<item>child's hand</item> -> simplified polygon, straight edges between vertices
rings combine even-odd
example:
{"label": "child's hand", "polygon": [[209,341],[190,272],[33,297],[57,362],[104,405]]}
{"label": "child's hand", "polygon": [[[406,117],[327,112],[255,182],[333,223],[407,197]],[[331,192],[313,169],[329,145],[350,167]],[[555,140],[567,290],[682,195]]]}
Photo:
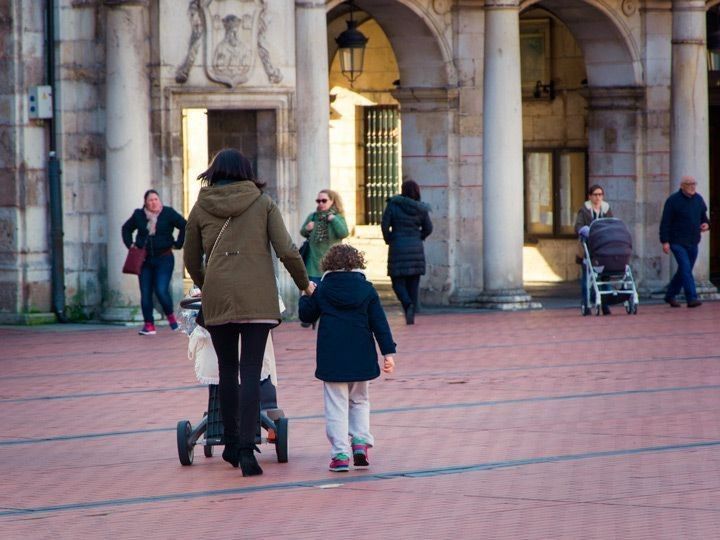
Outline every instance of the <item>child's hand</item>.
{"label": "child's hand", "polygon": [[395,363],[392,355],[385,355],[382,370],[385,373],[392,373],[394,370]]}
{"label": "child's hand", "polygon": [[310,281],[308,287],[304,290],[302,291],[302,295],[304,295],[311,296],[315,290],[317,286],[315,282]]}

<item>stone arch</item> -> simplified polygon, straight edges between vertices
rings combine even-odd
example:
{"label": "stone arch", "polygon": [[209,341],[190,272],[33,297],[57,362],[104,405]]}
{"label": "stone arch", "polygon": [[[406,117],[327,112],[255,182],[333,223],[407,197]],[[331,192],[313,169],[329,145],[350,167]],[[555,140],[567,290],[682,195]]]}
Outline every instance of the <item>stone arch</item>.
{"label": "stone arch", "polygon": [[[359,21],[372,17],[387,37],[396,59],[400,82],[391,93],[400,106],[401,122],[401,164],[403,177],[411,178],[419,183],[423,191],[423,200],[433,207],[433,220],[439,231],[449,226],[450,206],[448,193],[454,163],[453,130],[457,99],[457,73],[453,59],[452,39],[441,24],[442,19],[417,0],[354,0],[359,11]],[[424,302],[435,304],[446,303],[451,280],[450,257],[451,233],[445,236],[435,234],[426,241],[427,271],[421,282],[421,294]],[[327,2],[328,38],[328,58],[331,62],[336,50],[335,38],[345,27],[347,10],[339,0]]]}
{"label": "stone arch", "polygon": [[[410,0],[390,2],[383,0],[355,0],[355,6],[362,11],[358,14],[361,20],[370,16],[377,21],[391,43],[400,71],[401,85],[405,87],[443,87],[456,84],[457,78],[452,58],[452,49],[443,36],[434,18],[417,2]],[[340,1],[334,0],[328,3],[328,56],[331,61],[337,49],[334,38],[345,28],[346,11]]]}
{"label": "stone arch", "polygon": [[643,83],[643,66],[639,47],[632,37],[630,29],[618,15],[620,12],[611,9],[601,0],[581,0],[577,2],[569,3],[563,0],[523,0],[521,4],[521,10],[526,10],[532,7],[541,7],[559,18],[571,31],[583,53],[585,60],[589,86],[604,87],[623,87],[636,86]]}

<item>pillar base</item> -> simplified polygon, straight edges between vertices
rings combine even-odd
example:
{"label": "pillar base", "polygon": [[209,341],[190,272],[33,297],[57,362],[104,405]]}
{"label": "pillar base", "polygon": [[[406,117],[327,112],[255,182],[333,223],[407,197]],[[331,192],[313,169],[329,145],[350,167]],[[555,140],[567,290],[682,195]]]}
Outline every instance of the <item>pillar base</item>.
{"label": "pillar base", "polygon": [[701,281],[696,281],[696,288],[698,296],[701,300],[720,300],[720,295],[717,288],[713,283],[708,280],[703,280]]}
{"label": "pillar base", "polygon": [[[486,309],[509,311],[532,309],[542,309],[542,303],[534,301],[523,288],[518,289],[512,289],[492,291],[485,291],[478,294],[471,299],[467,299],[461,304],[467,307],[474,307]],[[452,302],[458,304],[459,296],[456,296]]]}
{"label": "pillar base", "polygon": [[107,322],[143,322],[143,317],[139,305],[135,307],[105,307],[100,314],[100,320]]}
{"label": "pillar base", "polygon": [[0,324],[17,325],[22,325],[27,326],[47,324],[53,324],[58,322],[56,314],[51,312],[41,312],[37,313],[0,313]]}
{"label": "pillar base", "polygon": [[[716,286],[708,280],[696,280],[696,290],[698,295],[698,299],[703,300],[720,300],[720,294]],[[653,299],[664,299],[667,288],[667,285],[660,289],[653,290],[649,296]],[[680,292],[675,298],[679,300],[684,300],[685,298],[682,288]]]}

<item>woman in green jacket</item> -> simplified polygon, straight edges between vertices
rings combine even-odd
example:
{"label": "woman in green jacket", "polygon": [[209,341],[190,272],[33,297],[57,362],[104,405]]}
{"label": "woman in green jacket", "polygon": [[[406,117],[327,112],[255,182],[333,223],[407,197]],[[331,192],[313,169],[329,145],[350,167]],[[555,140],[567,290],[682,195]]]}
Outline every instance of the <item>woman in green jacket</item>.
{"label": "woman in green jacket", "polygon": [[300,232],[302,236],[308,239],[309,249],[305,261],[308,274],[312,281],[319,282],[322,275],[320,261],[330,247],[338,243],[344,238],[348,236],[348,229],[343,214],[343,205],[338,193],[329,189],[324,189],[319,192],[316,200],[317,210],[308,216],[302,226]]}
{"label": "woman in green jacket", "polygon": [[[188,218],[183,262],[195,284],[201,288],[203,317],[218,357],[220,406],[224,427],[224,445],[223,458],[235,467],[241,466],[243,476],[259,475],[263,473],[254,455],[256,431],[260,404],[260,377],[264,351],[270,329],[278,325],[280,320],[277,289],[270,246],[291,275],[298,289],[311,295],[315,285],[309,282],[301,257],[287,230],[277,207],[270,197],[262,193],[263,184],[256,180],[249,160],[236,149],[223,149],[214,157],[208,169],[198,176],[204,185]],[[238,389],[238,342],[241,338],[239,365],[241,384]]]}
{"label": "woman in green jacket", "polygon": [[[339,193],[329,189],[322,189],[316,199],[317,209],[307,217],[301,228],[300,234],[308,240],[308,251],[305,256],[304,261],[309,277],[315,284],[319,284],[323,273],[321,269],[320,262],[327,251],[334,245],[340,243],[342,239],[348,236],[348,229],[343,214],[343,206]],[[301,326],[307,328],[315,324],[301,322]]]}

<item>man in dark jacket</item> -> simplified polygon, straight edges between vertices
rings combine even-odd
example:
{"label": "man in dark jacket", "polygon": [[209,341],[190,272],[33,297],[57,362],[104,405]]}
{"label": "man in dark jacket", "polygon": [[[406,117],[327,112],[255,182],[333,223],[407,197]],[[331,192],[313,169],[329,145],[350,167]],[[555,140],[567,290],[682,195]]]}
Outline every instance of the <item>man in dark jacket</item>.
{"label": "man in dark jacket", "polygon": [[690,176],[683,176],[681,180],[680,189],[669,197],[665,203],[660,225],[660,240],[662,244],[663,252],[667,254],[672,251],[678,266],[677,271],[669,283],[665,296],[665,301],[672,307],[680,307],[680,303],[675,298],[681,288],[684,289],[687,306],[691,308],[700,306],[702,302],[698,299],[692,271],[698,254],[698,246],[702,232],[709,230],[709,220],[707,214],[707,207],[701,195],[696,192],[697,186],[696,180]]}

